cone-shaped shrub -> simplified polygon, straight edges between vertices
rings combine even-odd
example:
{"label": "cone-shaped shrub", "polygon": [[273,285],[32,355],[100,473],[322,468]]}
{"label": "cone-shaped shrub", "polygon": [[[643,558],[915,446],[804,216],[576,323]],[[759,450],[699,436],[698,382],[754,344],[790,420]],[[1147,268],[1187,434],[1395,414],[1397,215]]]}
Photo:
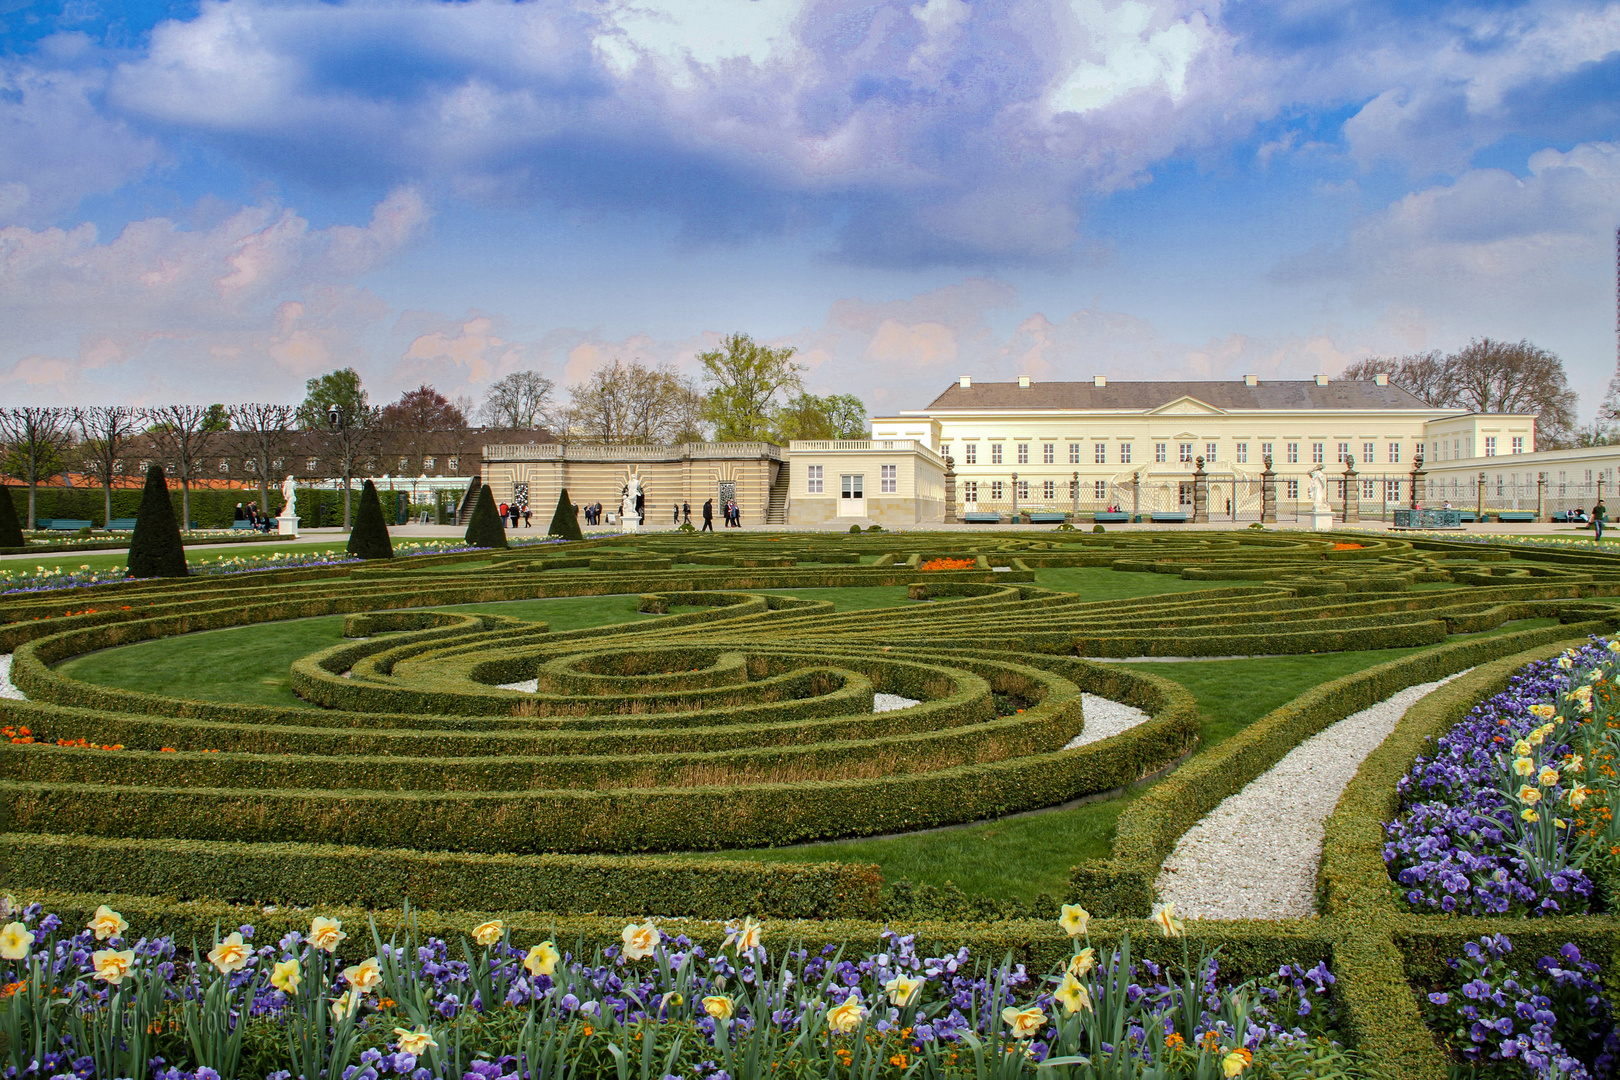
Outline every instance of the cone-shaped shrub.
{"label": "cone-shaped shrub", "polygon": [[26,543],[16,511],[9,487],[0,484],[0,548],[9,547],[23,547]]}
{"label": "cone-shaped shrub", "polygon": [[487,548],[504,548],[508,546],[504,525],[488,485],[482,485],[465,536],[465,542],[471,546]]}
{"label": "cone-shaped shrub", "polygon": [[179,529],[162,467],[154,464],[149,468],[128,555],[127,574],[137,578],[188,576],[188,569]]}
{"label": "cone-shaped shrub", "polygon": [[347,545],[347,554],[364,559],[387,559],[393,556],[391,541],[384,519],[379,497],[373,482],[368,479],[364,483],[357,515]]}
{"label": "cone-shaped shrub", "polygon": [[578,507],[570,501],[567,489],[563,488],[560,492],[556,509],[548,531],[549,535],[558,536],[565,540],[579,540],[584,538],[578,522]]}

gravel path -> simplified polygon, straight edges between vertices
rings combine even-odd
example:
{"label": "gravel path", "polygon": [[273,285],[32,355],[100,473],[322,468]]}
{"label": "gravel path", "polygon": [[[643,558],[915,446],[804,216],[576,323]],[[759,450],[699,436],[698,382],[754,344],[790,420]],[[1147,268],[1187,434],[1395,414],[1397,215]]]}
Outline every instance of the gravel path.
{"label": "gravel path", "polygon": [[0,656],[0,698],[15,700],[27,700],[25,695],[11,682],[10,673],[13,655],[8,653]]}
{"label": "gravel path", "polygon": [[1389,735],[1411,706],[1464,671],[1438,681],[1413,686],[1338,722],[1297,746],[1270,770],[1221,803],[1182,837],[1154,883],[1162,900],[1174,902],[1179,916],[1216,919],[1277,919],[1314,915],[1316,880],[1326,820],[1363,760]]}
{"label": "gravel path", "polygon": [[1065,745],[1064,749],[1072,749],[1116,735],[1149,719],[1149,714],[1138,708],[1110,700],[1091,693],[1082,693],[1082,704],[1084,724],[1082,733]]}
{"label": "gravel path", "polygon": [[873,706],[873,714],[909,708],[920,703],[919,699],[910,699],[897,695],[885,693],[874,693]]}

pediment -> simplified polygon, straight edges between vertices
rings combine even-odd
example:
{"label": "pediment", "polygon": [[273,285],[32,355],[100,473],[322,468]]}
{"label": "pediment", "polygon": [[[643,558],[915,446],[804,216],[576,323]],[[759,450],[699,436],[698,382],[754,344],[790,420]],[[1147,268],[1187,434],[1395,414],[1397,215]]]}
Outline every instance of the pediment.
{"label": "pediment", "polygon": [[1226,411],[1190,396],[1185,395],[1150,411],[1148,415],[1188,414],[1199,415],[1223,415]]}

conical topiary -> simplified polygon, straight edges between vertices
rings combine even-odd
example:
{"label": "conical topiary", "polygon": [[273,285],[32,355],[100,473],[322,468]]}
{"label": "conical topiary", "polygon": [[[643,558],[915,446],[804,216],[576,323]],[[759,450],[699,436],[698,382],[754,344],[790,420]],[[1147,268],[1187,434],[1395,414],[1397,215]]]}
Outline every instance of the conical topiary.
{"label": "conical topiary", "polygon": [[390,536],[385,523],[378,493],[372,481],[368,479],[364,483],[359,508],[347,545],[347,554],[368,560],[392,558],[393,554]]}
{"label": "conical topiary", "polygon": [[508,546],[504,525],[488,485],[482,485],[465,536],[465,542],[472,546],[486,548],[504,548]]}
{"label": "conical topiary", "polygon": [[149,468],[128,555],[127,574],[137,578],[188,576],[188,570],[184,549],[163,469],[157,464]]}
{"label": "conical topiary", "polygon": [[9,487],[0,484],[0,548],[21,547],[26,546],[26,539],[23,534]]}
{"label": "conical topiary", "polygon": [[563,488],[560,492],[556,509],[548,531],[549,535],[558,536],[565,540],[582,540],[583,536],[578,520],[579,508],[570,501],[567,489]]}

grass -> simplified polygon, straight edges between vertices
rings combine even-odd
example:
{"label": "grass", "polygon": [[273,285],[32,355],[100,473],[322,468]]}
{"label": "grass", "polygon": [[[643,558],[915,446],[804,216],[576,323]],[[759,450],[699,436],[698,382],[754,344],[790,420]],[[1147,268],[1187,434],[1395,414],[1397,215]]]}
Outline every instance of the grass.
{"label": "grass", "polygon": [[1169,574],[1117,571],[1107,568],[1043,568],[1034,571],[1034,584],[1042,588],[1075,593],[1087,601],[1103,601],[1224,587],[1245,583],[1191,581]]}
{"label": "grass", "polygon": [[774,595],[809,600],[824,600],[833,602],[835,611],[844,612],[899,606],[911,603],[906,586],[877,586],[867,587],[781,589],[758,590],[766,595]]}
{"label": "grass", "polygon": [[[298,553],[323,552],[328,550],[343,551],[347,542],[347,537],[325,537],[318,541],[279,542],[193,547],[187,549],[188,564],[196,565],[217,560],[221,555],[228,557],[260,555],[276,553]],[[30,561],[53,568],[69,568],[87,566],[94,570],[122,568],[127,564],[127,553],[122,551],[80,553],[60,552],[12,559],[0,565],[27,566]]]}

